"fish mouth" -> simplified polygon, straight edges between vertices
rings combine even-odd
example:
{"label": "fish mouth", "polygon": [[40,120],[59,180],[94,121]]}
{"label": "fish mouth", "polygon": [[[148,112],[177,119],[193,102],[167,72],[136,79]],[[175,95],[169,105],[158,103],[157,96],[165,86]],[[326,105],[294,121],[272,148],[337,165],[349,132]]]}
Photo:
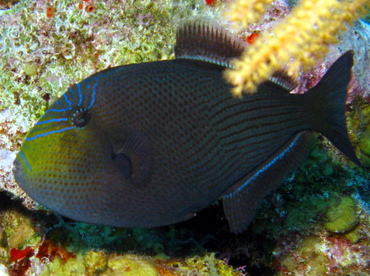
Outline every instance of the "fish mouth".
{"label": "fish mouth", "polygon": [[17,157],[13,163],[13,170],[12,168],[13,174],[17,182],[18,183],[19,183],[21,178],[22,178],[23,172],[23,167],[19,160],[18,159]]}
{"label": "fish mouth", "polygon": [[15,159],[15,161],[13,163],[13,173],[16,174],[20,169],[21,171],[21,165],[19,161],[17,160],[19,159]]}

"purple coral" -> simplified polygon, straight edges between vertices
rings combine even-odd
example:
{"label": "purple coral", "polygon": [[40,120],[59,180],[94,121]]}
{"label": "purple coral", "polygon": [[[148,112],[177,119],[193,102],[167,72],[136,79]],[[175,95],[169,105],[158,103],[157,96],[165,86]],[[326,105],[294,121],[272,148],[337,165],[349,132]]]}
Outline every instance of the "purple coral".
{"label": "purple coral", "polygon": [[151,14],[151,13],[144,14],[140,13],[137,18],[138,20],[138,24],[145,26],[149,26],[153,17]]}

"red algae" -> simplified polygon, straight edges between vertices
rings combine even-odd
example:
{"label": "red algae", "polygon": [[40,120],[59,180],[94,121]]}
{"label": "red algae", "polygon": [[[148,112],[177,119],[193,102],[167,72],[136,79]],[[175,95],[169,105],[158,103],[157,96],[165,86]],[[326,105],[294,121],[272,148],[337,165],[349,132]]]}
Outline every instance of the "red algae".
{"label": "red algae", "polygon": [[10,249],[10,255],[9,262],[11,263],[10,270],[10,275],[14,275],[21,276],[26,275],[28,269],[32,266],[32,262],[31,258],[35,256],[37,258],[41,260],[49,259],[47,261],[51,262],[57,257],[58,257],[65,262],[71,258],[75,258],[75,254],[69,252],[60,245],[55,243],[48,239],[46,239],[36,248],[29,246],[21,250],[14,248]]}
{"label": "red algae", "polygon": [[92,5],[88,5],[87,7],[86,5],[85,11],[90,13],[95,11],[95,7]]}
{"label": "red algae", "polygon": [[54,258],[58,256],[59,257],[63,260],[66,261],[70,258],[75,258],[74,254],[69,252],[59,245],[54,243],[51,241],[47,239],[45,239],[40,246],[36,255],[37,258],[41,259],[46,257],[47,258],[51,261],[55,259]]}
{"label": "red algae", "polygon": [[10,251],[11,256],[9,260],[13,262],[9,272],[11,276],[21,276],[26,275],[27,270],[31,267],[31,262],[30,258],[34,255],[34,250],[30,247],[25,248],[27,249],[22,250],[18,250],[14,248]]}
{"label": "red algae", "polygon": [[54,14],[54,10],[55,11],[53,7],[48,7],[46,10],[46,17],[48,18],[52,18]]}
{"label": "red algae", "polygon": [[209,5],[214,5],[212,4],[216,1],[214,0],[205,0],[206,4]]}
{"label": "red algae", "polygon": [[34,252],[34,249],[30,246],[29,246],[24,249],[21,250],[14,248],[11,249],[10,254],[9,262],[13,262],[16,261],[21,260],[27,256],[27,255],[31,255],[32,256]]}
{"label": "red algae", "polygon": [[245,41],[250,45],[254,43],[259,36],[259,33],[253,32],[253,33],[246,37]]}

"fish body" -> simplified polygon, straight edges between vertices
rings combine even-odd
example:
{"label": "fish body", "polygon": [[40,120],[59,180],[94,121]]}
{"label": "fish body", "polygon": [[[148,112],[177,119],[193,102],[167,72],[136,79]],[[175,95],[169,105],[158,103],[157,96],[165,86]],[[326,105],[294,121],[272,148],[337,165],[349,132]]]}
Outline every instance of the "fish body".
{"label": "fish body", "polygon": [[[73,86],[47,110],[27,136],[15,161],[14,174],[17,182],[32,198],[54,211],[73,219],[90,223],[122,227],[146,227],[166,225],[189,219],[198,211],[205,208],[221,197],[232,232],[239,233],[248,226],[258,205],[266,194],[277,187],[284,176],[302,163],[309,151],[312,140],[312,130],[320,132],[353,161],[359,164],[349,141],[345,125],[344,104],[353,61],[351,52],[346,53],[333,66],[316,87],[302,95],[290,94],[287,86],[275,81],[268,81],[260,85],[256,93],[235,99],[230,92],[231,86],[224,79],[222,74],[231,57],[240,54],[240,46],[228,42],[226,56],[220,47],[229,37],[225,34],[206,28],[200,24],[188,23],[178,35],[176,55],[178,59],[173,60],[134,64],[108,69],[93,75]],[[207,46],[209,39],[217,36],[221,41],[210,51]],[[203,37],[204,41],[195,46],[189,42],[193,36]]]}

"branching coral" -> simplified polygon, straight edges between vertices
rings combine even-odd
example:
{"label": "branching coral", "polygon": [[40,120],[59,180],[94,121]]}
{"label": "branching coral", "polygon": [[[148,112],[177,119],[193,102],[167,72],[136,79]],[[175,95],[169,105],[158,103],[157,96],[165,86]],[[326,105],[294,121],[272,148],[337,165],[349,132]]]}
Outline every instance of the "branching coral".
{"label": "branching coral", "polygon": [[238,0],[240,1],[235,1],[230,4],[230,10],[228,10],[227,15],[233,21],[241,23],[244,27],[250,24],[256,23],[260,21],[263,15],[266,11],[267,5],[271,4],[272,0]]}
{"label": "branching coral", "polygon": [[[337,42],[336,35],[345,29],[346,23],[350,24],[364,13],[368,0],[346,0],[342,1],[334,0],[302,0],[300,4],[292,10],[291,14],[289,15],[269,33],[265,33],[260,37],[256,41],[253,45],[245,50],[241,58],[233,61],[233,69],[225,70],[225,76],[235,87],[232,92],[237,96],[241,96],[242,92],[251,93],[255,90],[258,84],[268,79],[271,74],[286,64],[289,66],[287,71],[290,76],[297,76],[300,70],[312,65],[328,51],[328,45],[332,44]],[[270,1],[264,0],[250,2],[259,8],[251,8],[246,5],[246,0],[240,0],[231,5],[230,16],[234,21],[244,24],[252,23],[258,18],[256,15],[250,16],[246,16],[239,10],[242,8],[246,10],[248,15],[250,11],[262,13],[265,11],[260,5],[265,5]]]}

